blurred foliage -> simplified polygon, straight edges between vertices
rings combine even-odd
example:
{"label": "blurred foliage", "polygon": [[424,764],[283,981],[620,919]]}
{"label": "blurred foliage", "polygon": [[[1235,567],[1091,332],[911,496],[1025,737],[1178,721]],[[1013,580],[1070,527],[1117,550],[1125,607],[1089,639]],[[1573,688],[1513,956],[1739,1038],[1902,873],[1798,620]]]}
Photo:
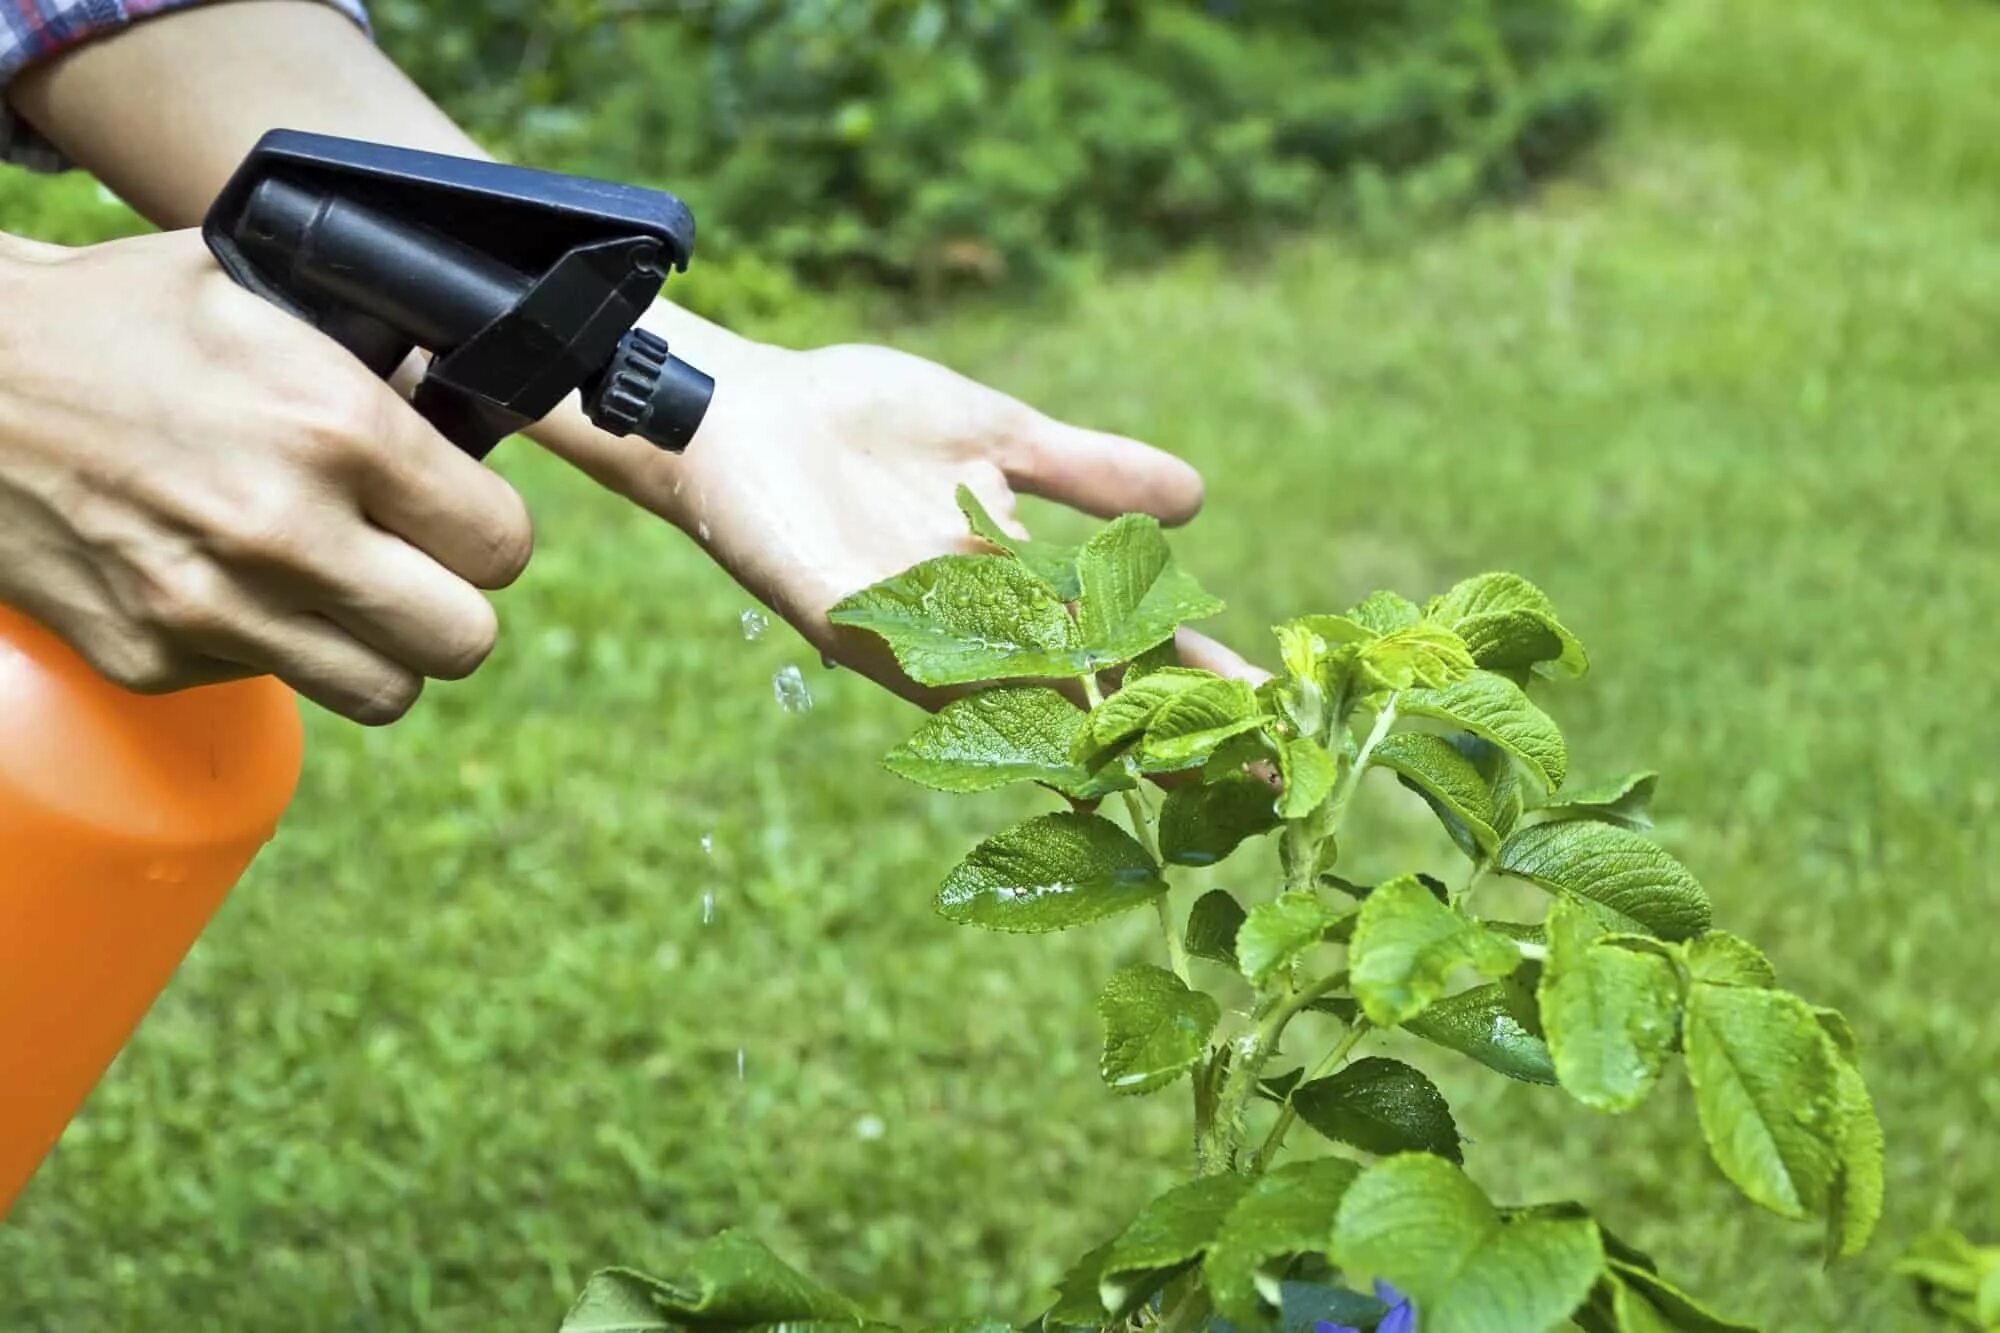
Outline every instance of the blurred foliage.
{"label": "blurred foliage", "polygon": [[1606,120],[1641,0],[1286,0],[1263,4],[1066,0],[379,0],[373,11],[384,46],[495,149],[515,159],[670,188],[688,199],[705,227],[702,256],[759,295],[783,297],[790,275],[813,281],[857,276],[925,290],[1031,278],[1065,252],[1145,258],[1193,235],[1234,238],[1326,217],[1445,210],[1494,192],[1513,190],[1577,152]]}
{"label": "blurred foliage", "polygon": [[51,176],[0,169],[0,230],[57,244],[88,245],[148,230],[147,223],[90,178],[77,172]]}

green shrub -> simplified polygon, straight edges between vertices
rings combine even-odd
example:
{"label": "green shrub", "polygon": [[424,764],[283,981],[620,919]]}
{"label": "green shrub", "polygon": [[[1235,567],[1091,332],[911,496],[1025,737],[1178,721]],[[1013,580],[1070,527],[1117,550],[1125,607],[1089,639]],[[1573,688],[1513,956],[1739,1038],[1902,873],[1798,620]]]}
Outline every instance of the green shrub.
{"label": "green shrub", "polygon": [[1573,155],[1605,122],[1639,0],[1365,0],[1143,5],[1132,0],[717,0],[622,12],[615,0],[482,4],[382,0],[376,11],[384,42],[433,91],[502,152],[572,170],[663,185],[687,197],[704,225],[704,261],[751,255],[812,281],[857,276],[924,288],[1029,277],[1066,252],[1141,259],[1195,236],[1233,240],[1394,203],[1429,213],[1518,187]]}

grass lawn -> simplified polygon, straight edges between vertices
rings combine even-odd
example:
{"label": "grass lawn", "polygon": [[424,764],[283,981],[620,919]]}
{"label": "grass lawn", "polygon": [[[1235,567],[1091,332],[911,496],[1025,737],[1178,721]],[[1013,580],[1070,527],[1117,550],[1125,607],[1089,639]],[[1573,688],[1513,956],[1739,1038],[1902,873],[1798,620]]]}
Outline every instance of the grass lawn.
{"label": "grass lawn", "polygon": [[[1596,164],[1534,202],[1384,253],[1326,238],[1253,262],[1205,256],[1105,285],[1059,311],[982,311],[889,334],[1060,412],[1146,436],[1188,454],[1211,478],[1210,507],[1178,547],[1232,606],[1221,628],[1251,644],[1275,616],[1340,606],[1377,585],[1421,595],[1478,568],[1514,567],[1546,586],[1594,651],[1597,673],[1551,698],[1582,776],[1648,764],[1662,770],[1663,837],[1709,885],[1722,924],[1768,944],[1786,984],[1855,1018],[1890,1141],[1890,1217],[1869,1257],[1825,1275],[1812,1230],[1751,1212],[1705,1160],[1680,1080],[1633,1117],[1598,1119],[1554,1093],[1475,1074],[1448,1079],[1475,1175],[1503,1198],[1582,1197],[1699,1290],[1778,1329],[1927,1328],[1886,1270],[1899,1245],[1939,1218],[2000,1235],[2000,1025],[1993,1022],[2000,890],[2000,226],[2000,7],[1968,0],[1740,4],[1693,0],[1665,11],[1633,112]],[[535,569],[503,601],[506,644],[475,682],[434,691],[410,723],[372,734],[316,719],[306,786],[286,825],[0,1233],[0,1326],[10,1330],[547,1329],[592,1267],[666,1264],[682,1243],[739,1224],[894,1319],[1027,1315],[1070,1255],[1103,1237],[1181,1165],[1183,1097],[1119,1101],[1097,1082],[1094,990],[1107,971],[1154,948],[1149,917],[1035,941],[952,928],[931,914],[930,890],[962,848],[1034,799],[932,799],[875,767],[914,717],[855,677],[822,671],[783,627],[746,642],[736,621],[748,601],[684,541],[520,446],[501,465],[533,495],[542,541]],[[1443,852],[1385,785],[1362,813],[1383,859]],[[818,706],[798,716],[773,704],[770,675],[802,663]]]}

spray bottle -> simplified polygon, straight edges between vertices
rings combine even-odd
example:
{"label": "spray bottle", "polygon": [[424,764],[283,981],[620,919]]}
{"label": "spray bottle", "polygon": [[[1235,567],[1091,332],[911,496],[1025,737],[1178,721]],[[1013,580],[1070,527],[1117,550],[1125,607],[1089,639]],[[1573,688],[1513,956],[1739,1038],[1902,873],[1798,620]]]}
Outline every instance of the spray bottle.
{"label": "spray bottle", "polygon": [[[693,248],[693,218],[676,198],[651,190],[290,131],[273,131],[259,142],[212,206],[202,229],[212,253],[236,282],[317,326],[386,378],[418,347],[433,355],[412,403],[448,438],[474,458],[545,415],[577,389],[594,424],[678,452],[694,437],[714,389],[711,378],[670,354],[665,340],[635,326],[671,269],[685,269]],[[52,633],[0,606],[0,1214],[2,1218],[258,850],[273,834],[299,777],[303,735],[294,696],[267,677],[148,698],[104,681]]]}

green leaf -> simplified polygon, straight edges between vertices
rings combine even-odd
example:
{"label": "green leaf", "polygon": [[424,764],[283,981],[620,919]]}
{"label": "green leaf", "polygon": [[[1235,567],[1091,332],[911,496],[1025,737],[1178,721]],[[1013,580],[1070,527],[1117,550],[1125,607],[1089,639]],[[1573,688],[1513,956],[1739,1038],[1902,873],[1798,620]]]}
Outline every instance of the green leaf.
{"label": "green leaf", "polygon": [[1885,1141],[1870,1095],[1859,1071],[1853,1064],[1843,1060],[1839,1068],[1837,1093],[1841,1119],[1839,1164],[1835,1175],[1828,1215],[1827,1260],[1855,1257],[1865,1248],[1882,1216],[1885,1188]]}
{"label": "green leaf", "polygon": [[1856,1063],[1858,1059],[1859,1045],[1852,1026],[1840,1011],[1814,1005],[1813,1011],[1822,1028],[1833,1041],[1837,1051],[1847,1063]]}
{"label": "green leaf", "polygon": [[1143,734],[1159,711],[1180,694],[1223,680],[1219,675],[1203,670],[1176,667],[1160,669],[1127,683],[1091,711],[1088,720],[1088,747],[1106,749]]}
{"label": "green leaf", "polygon": [[1345,1191],[1360,1173],[1356,1164],[1333,1157],[1280,1165],[1260,1178],[1230,1211],[1210,1245],[1204,1260],[1204,1272],[1216,1311],[1243,1330],[1267,1325],[1270,1321],[1266,1305],[1280,1305],[1283,1261],[1299,1254],[1323,1252],[1331,1236],[1333,1220]]}
{"label": "green leaf", "polygon": [[1175,771],[1203,763],[1224,740],[1256,729],[1266,720],[1252,687],[1239,679],[1217,679],[1200,683],[1167,699],[1149,718],[1139,749],[1140,764],[1148,771]]}
{"label": "green leaf", "polygon": [[1838,1163],[1844,1120],[1839,1087],[1840,1060],[1809,1006],[1784,991],[1696,983],[1687,1000],[1684,1040],[1686,1063],[1704,1136],[1720,1169],[1751,1200],[1786,1217],[1803,1218],[1826,1211]]}
{"label": "green leaf", "polygon": [[968,486],[960,485],[956,491],[958,505],[974,534],[983,540],[1014,555],[1064,602],[1075,601],[1081,593],[1076,568],[1078,548],[1027,538],[1016,538],[1002,530]]}
{"label": "green leaf", "polygon": [[1421,611],[1414,602],[1392,591],[1379,590],[1370,594],[1347,613],[1347,619],[1377,634],[1385,634],[1415,625],[1421,618]]}
{"label": "green leaf", "polygon": [[1557,798],[1541,808],[1540,813],[1551,820],[1588,819],[1621,825],[1639,831],[1650,829],[1653,823],[1649,807],[1657,786],[1658,775],[1651,771],[1641,771],[1612,780],[1580,787],[1566,787]]}
{"label": "green leaf", "polygon": [[1162,858],[1170,863],[1197,867],[1211,865],[1230,855],[1243,841],[1277,827],[1280,822],[1275,810],[1275,794],[1267,783],[1248,775],[1237,774],[1206,785],[1186,784],[1169,791],[1161,808],[1158,833]]}
{"label": "green leaf", "polygon": [[1168,1190],[1148,1204],[1112,1245],[1104,1260],[1100,1280],[1100,1301],[1105,1310],[1117,1316],[1134,1307],[1178,1268],[1199,1259],[1212,1243],[1229,1213],[1248,1191],[1250,1180],[1234,1173],[1202,1177]]}
{"label": "green leaf", "polygon": [[1371,763],[1394,771],[1406,786],[1422,795],[1459,846],[1471,856],[1481,859],[1490,857],[1500,844],[1492,793],[1485,778],[1459,748],[1443,737],[1421,733],[1395,733],[1384,738],[1373,752]]}
{"label": "green leaf", "polygon": [[1580,676],[1588,670],[1588,659],[1580,642],[1559,622],[1554,605],[1542,590],[1520,576],[1508,573],[1485,573],[1465,579],[1432,602],[1426,611],[1427,617],[1455,628],[1470,618],[1512,612],[1528,612],[1543,619],[1562,644],[1556,664],[1569,675]]}
{"label": "green leaf", "polygon": [[1506,1221],[1458,1167],[1430,1154],[1409,1154],[1388,1159],[1367,1170],[1347,1191],[1339,1210],[1331,1258],[1345,1273],[1387,1279],[1412,1300],[1421,1315],[1423,1333],[1545,1333],[1568,1317],[1587,1297],[1605,1262],[1597,1227],[1587,1218],[1524,1217]]}
{"label": "green leaf", "polygon": [[1098,1007],[1106,1031],[1100,1069],[1104,1082],[1115,1092],[1128,1095],[1149,1093],[1168,1085],[1201,1060],[1221,1013],[1213,996],[1191,989],[1170,971],[1148,964],[1133,964],[1112,974],[1099,996]]}
{"label": "green leaf", "polygon": [[1456,1125],[1445,1099],[1428,1077],[1409,1065],[1379,1056],[1354,1061],[1336,1074],[1304,1084],[1293,1092],[1291,1100],[1301,1120],[1325,1137],[1377,1154],[1417,1151],[1434,1153],[1455,1163],[1463,1161]]}
{"label": "green leaf", "polygon": [[926,685],[945,685],[1007,678],[1077,676],[1089,669],[1074,622],[1056,596],[1020,563],[1010,558],[979,555],[949,555],[934,558],[843,600],[828,613],[832,623],[865,629],[883,638],[908,676]]}
{"label": "green leaf", "polygon": [[1077,624],[1093,665],[1103,667],[1130,660],[1170,637],[1180,624],[1218,613],[1224,606],[1176,565],[1156,519],[1146,515],[1128,514],[1113,521],[1084,544],[1076,563],[1081,588]]}
{"label": "green leaf", "polygon": [[1360,648],[1354,660],[1365,690],[1398,691],[1418,687],[1434,690],[1444,689],[1465,678],[1475,667],[1466,645],[1453,631],[1434,624],[1421,623],[1381,635]]}
{"label": "green leaf", "polygon": [[1506,983],[1492,983],[1440,999],[1403,1024],[1411,1034],[1460,1053],[1508,1077],[1531,1083],[1551,1085],[1557,1082],[1553,1060],[1539,1029],[1535,1007]]}
{"label": "green leaf", "polygon": [[1497,672],[1512,672],[1560,659],[1564,649],[1564,639],[1555,623],[1540,613],[1522,608],[1480,613],[1457,620],[1452,626],[1478,667]]}
{"label": "green leaf", "polygon": [[1296,737],[1283,742],[1279,756],[1283,789],[1276,806],[1280,816],[1288,820],[1306,818],[1330,795],[1337,777],[1337,768],[1333,757],[1326,748],[1310,737]]}
{"label": "green leaf", "polygon": [[1122,829],[1099,816],[1068,812],[1038,817],[1012,827],[980,844],[947,878],[938,895],[939,912],[954,921],[1003,931],[1038,932],[1066,929],[1145,905],[1167,887],[1144,848]]}
{"label": "green leaf", "polygon": [[[699,1323],[742,1325],[813,1322],[861,1325],[862,1317],[853,1303],[794,1271],[759,1241],[737,1232],[724,1232],[696,1248],[672,1278],[653,1277],[625,1269],[607,1269],[594,1276],[562,1325],[563,1333],[609,1333],[613,1330],[640,1330]],[[645,1322],[658,1316],[666,1322]]]}
{"label": "green leaf", "polygon": [[[1755,1326],[1721,1317],[1651,1269],[1614,1257],[1607,1264],[1607,1281],[1615,1287],[1614,1306],[1619,1322],[1613,1326],[1623,1333],[1659,1328],[1672,1333],[1757,1333]],[[1650,1317],[1654,1323],[1642,1322]]]}
{"label": "green leaf", "polygon": [[1241,774],[1250,765],[1260,763],[1275,764],[1279,753],[1263,730],[1255,730],[1232,736],[1218,745],[1203,767],[1202,774],[1204,782],[1213,783],[1233,775]]}
{"label": "green leaf", "polygon": [[1751,943],[1726,932],[1712,930],[1684,944],[1683,953],[1691,984],[1734,986],[1768,989],[1776,986],[1775,971],[1766,956]]}
{"label": "green leaf", "polygon": [[1381,1027],[1394,1026],[1420,1013],[1443,995],[1453,973],[1465,966],[1489,976],[1505,975],[1520,963],[1519,952],[1512,943],[1442,903],[1414,877],[1403,876],[1379,886],[1363,901],[1349,953],[1351,988],[1371,1021]]}
{"label": "green leaf", "polygon": [[1246,916],[1244,909],[1227,891],[1216,889],[1203,894],[1191,908],[1185,931],[1185,948],[1190,955],[1225,964],[1233,969],[1237,967],[1236,940]]}
{"label": "green leaf", "polygon": [[1116,1241],[1107,1241],[1079,1257],[1058,1282],[1055,1302],[1042,1318],[1043,1327],[1062,1326],[1096,1327],[1104,1322],[1106,1314],[1099,1292],[1103,1266]]}
{"label": "green leaf", "polygon": [[1531,825],[1514,832],[1501,847],[1494,863],[1499,872],[1528,880],[1551,891],[1600,906],[1607,924],[1616,929],[1651,933],[1670,940],[1687,939],[1707,931],[1712,913],[1706,892],[1681,863],[1656,844],[1638,834],[1615,825],[1578,821]]}
{"label": "green leaf", "polygon": [[1070,759],[1071,747],[1087,716],[1055,690],[1037,685],[991,688],[950,702],[884,758],[885,768],[909,780],[940,791],[971,792],[988,790],[1016,781],[1043,782],[1078,797],[1100,796],[1135,784],[1117,765],[1093,773]]}
{"label": "green leaf", "polygon": [[1236,936],[1236,948],[1241,972],[1253,985],[1261,986],[1275,974],[1290,968],[1320,942],[1327,928],[1334,923],[1335,915],[1311,892],[1291,891],[1253,907]]}
{"label": "green leaf", "polygon": [[1539,986],[1540,1012],[1559,1081],[1565,1090],[1593,1109],[1615,1113],[1632,1109],[1648,1096],[1663,1072],[1676,1042],[1681,998],[1678,974],[1666,958],[1602,940],[1603,928],[1586,910],[1558,899],[1547,918],[1549,953]]}
{"label": "green leaf", "polygon": [[1401,696],[1399,707],[1404,714],[1435,718],[1457,726],[1495,744],[1519,760],[1550,792],[1558,789],[1566,773],[1567,757],[1562,737],[1554,722],[1530,701],[1518,685],[1490,672],[1476,671],[1444,689],[1409,690]]}

